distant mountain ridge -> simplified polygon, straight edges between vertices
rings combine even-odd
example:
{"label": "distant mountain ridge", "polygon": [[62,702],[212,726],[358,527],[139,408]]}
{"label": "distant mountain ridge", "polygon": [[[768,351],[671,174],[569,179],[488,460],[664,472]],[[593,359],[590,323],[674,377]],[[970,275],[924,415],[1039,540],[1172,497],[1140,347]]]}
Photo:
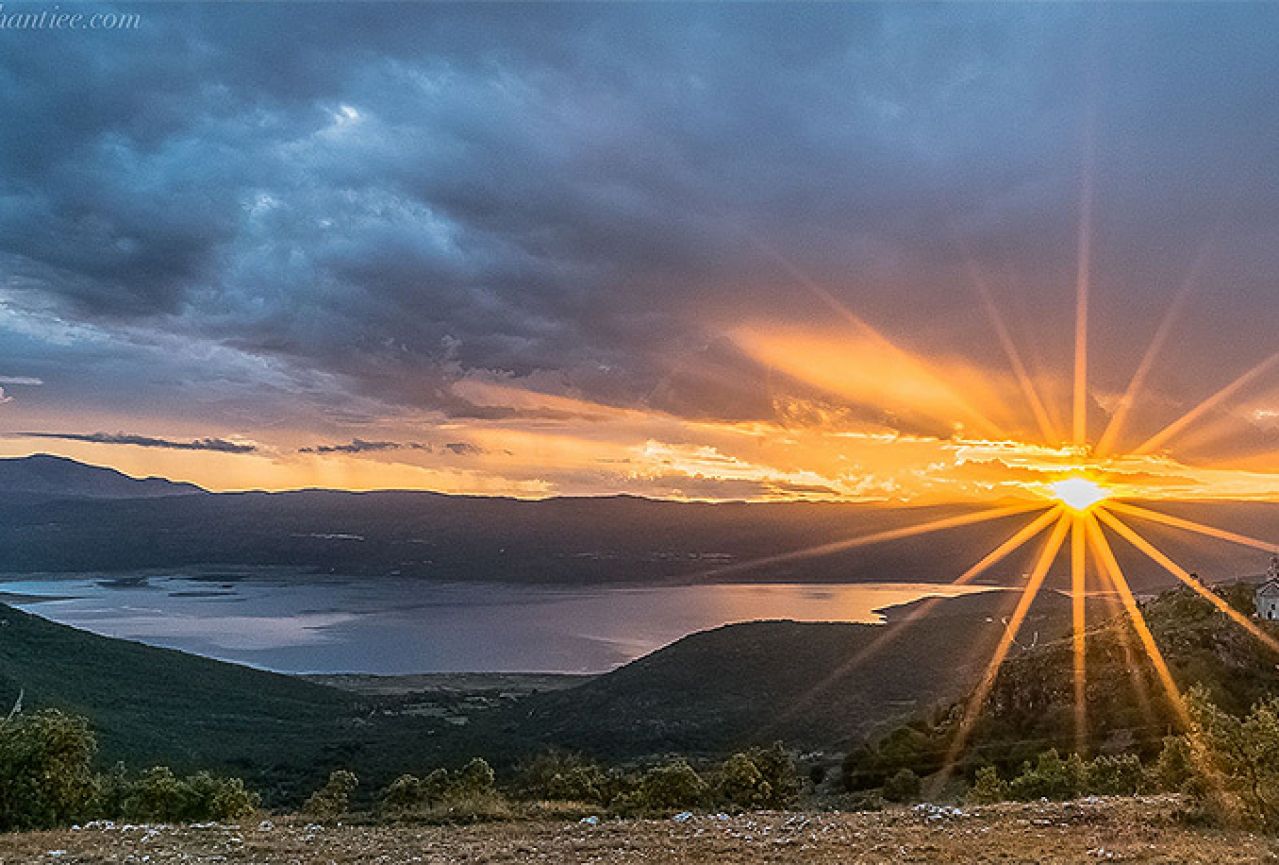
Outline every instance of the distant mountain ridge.
{"label": "distant mountain ridge", "polygon": [[[595,585],[676,582],[949,582],[1033,518],[1020,513],[943,531],[900,536],[891,542],[831,549],[831,542],[973,514],[990,506],[980,503],[921,505],[843,502],[683,502],[622,495],[528,500],[407,490],[368,491],[206,492],[193,485],[153,478],[142,479],[56,457],[41,456],[0,461],[0,572],[117,572],[197,566],[272,567],[355,576],[399,575],[446,581]],[[1267,559],[1255,550],[1221,543],[1205,544],[1198,536],[1160,526],[1139,525],[1165,553],[1211,580],[1263,571]],[[1165,512],[1258,537],[1272,537],[1279,522],[1279,502],[1177,502],[1156,505]],[[1163,588],[1171,581],[1159,566],[1134,551],[1122,547],[1115,551],[1136,589]],[[1037,545],[1028,543],[981,578],[993,584],[1017,586],[1030,567]],[[793,555],[811,548],[824,548],[820,556]]]}
{"label": "distant mountain ridge", "polygon": [[0,491],[6,494],[20,493],[39,496],[95,499],[148,498],[202,493],[207,492],[194,484],[171,481],[160,477],[135,478],[111,468],[88,465],[68,458],[45,454],[24,457],[0,459]]}

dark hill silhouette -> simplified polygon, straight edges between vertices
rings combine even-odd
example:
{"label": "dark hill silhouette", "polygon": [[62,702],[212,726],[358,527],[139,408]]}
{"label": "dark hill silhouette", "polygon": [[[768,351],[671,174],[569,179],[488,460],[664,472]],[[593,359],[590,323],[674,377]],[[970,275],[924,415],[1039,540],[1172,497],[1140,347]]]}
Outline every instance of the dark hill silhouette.
{"label": "dark hill silhouette", "polygon": [[[904,507],[864,503],[686,503],[625,496],[523,500],[404,491],[358,493],[324,490],[271,493],[198,493],[198,488],[156,479],[139,480],[54,457],[0,461],[0,572],[165,569],[204,564],[235,566],[265,565],[356,575],[401,574],[435,579],[559,583],[608,583],[712,580],[798,582],[949,581],[1030,519],[1016,516],[816,557],[773,561],[761,568],[731,570],[727,567],[861,535],[973,512],[974,505]],[[1211,575],[1261,572],[1266,564],[1259,553],[1145,523],[1139,528],[1190,569]],[[1273,536],[1279,521],[1279,505],[1261,503],[1164,505],[1168,511],[1261,537]],[[1167,586],[1168,578],[1155,566],[1123,547],[1116,551],[1136,587]],[[1032,543],[988,574],[990,582],[1016,585],[1034,551]]]}
{"label": "dark hill silhouette", "polygon": [[0,488],[6,496],[21,494],[44,497],[101,499],[142,498],[192,494],[205,492],[199,487],[188,483],[179,483],[156,477],[137,479],[110,468],[87,465],[67,458],[44,454],[38,454],[22,458],[0,459]]}

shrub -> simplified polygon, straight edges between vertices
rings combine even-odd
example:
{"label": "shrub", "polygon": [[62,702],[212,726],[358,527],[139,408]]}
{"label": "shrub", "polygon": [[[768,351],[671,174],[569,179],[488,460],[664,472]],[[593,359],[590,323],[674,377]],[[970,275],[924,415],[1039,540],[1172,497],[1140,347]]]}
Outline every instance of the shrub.
{"label": "shrub", "polygon": [[96,751],[96,739],[86,720],[53,709],[29,715],[20,714],[0,722],[0,831],[48,828],[67,824],[85,815],[95,799],[96,779],[92,771],[92,761]]}
{"label": "shrub", "polygon": [[1185,792],[1195,774],[1190,747],[1184,736],[1171,736],[1164,739],[1163,747],[1156,761],[1148,772],[1148,784],[1155,789],[1164,792]]}
{"label": "shrub", "polygon": [[732,806],[746,809],[767,807],[773,797],[772,788],[754,762],[745,753],[737,753],[730,757],[720,768],[716,794],[721,800]]}
{"label": "shrub", "polygon": [[143,821],[181,822],[237,819],[252,814],[260,804],[257,795],[247,790],[240,779],[218,777],[204,771],[184,778],[177,777],[167,766],[156,766],[144,772],[135,780],[130,780],[120,767],[102,786],[105,796],[110,800],[102,810],[108,816]]}
{"label": "shrub", "polygon": [[401,815],[427,807],[429,803],[426,793],[426,786],[420,778],[410,774],[404,774],[397,778],[383,790],[380,799],[383,810],[394,815]]}
{"label": "shrub", "polygon": [[996,767],[988,765],[977,770],[973,785],[969,788],[966,798],[967,803],[976,805],[991,804],[1007,800],[1009,796],[1009,785],[999,777]]}
{"label": "shrub", "polygon": [[764,804],[765,807],[781,809],[793,806],[798,799],[802,789],[801,777],[798,769],[790,754],[781,743],[777,742],[767,748],[761,747],[752,748],[747,754],[771,789],[771,794]]}
{"label": "shrub", "polygon": [[917,774],[908,768],[903,768],[885,782],[882,793],[884,799],[890,802],[901,803],[914,801],[919,798],[922,787],[921,780]]}
{"label": "shrub", "polygon": [[1085,764],[1085,772],[1080,794],[1107,796],[1133,796],[1142,788],[1144,779],[1142,762],[1134,753],[1114,756],[1102,755]]}
{"label": "shrub", "polygon": [[606,772],[596,764],[577,755],[559,751],[550,751],[538,755],[524,762],[516,769],[516,788],[519,794],[529,799],[604,803],[610,799],[614,784]]}
{"label": "shrub", "polygon": [[649,769],[638,780],[633,789],[616,797],[610,805],[613,810],[623,813],[642,813],[667,811],[704,806],[708,798],[709,786],[687,762],[681,758]]}
{"label": "shrub", "polygon": [[1211,817],[1226,823],[1241,823],[1274,832],[1279,829],[1279,761],[1274,757],[1279,751],[1279,697],[1257,702],[1244,717],[1236,717],[1214,706],[1201,690],[1193,690],[1187,700],[1193,725],[1186,738],[1193,774],[1188,785]]}
{"label": "shrub", "polygon": [[443,769],[436,769],[423,779],[410,775],[402,775],[385,788],[379,797],[383,811],[389,816],[397,817],[416,816],[446,818],[451,820],[466,819],[488,819],[507,815],[509,811],[506,800],[494,786],[494,772],[486,761],[476,757],[458,772],[451,773]]}
{"label": "shrub", "polygon": [[1039,755],[1036,764],[1024,763],[1020,774],[1009,783],[1009,794],[1012,799],[1027,801],[1039,799],[1064,800],[1076,797],[1082,788],[1086,771],[1083,760],[1076,754],[1064,761],[1054,748]]}
{"label": "shrub", "polygon": [[474,795],[494,792],[495,774],[489,763],[482,758],[476,757],[471,760],[460,770],[451,786],[454,792],[461,795]]}
{"label": "shrub", "polygon": [[335,770],[330,775],[325,785],[311,795],[304,805],[302,810],[308,815],[324,819],[335,819],[346,813],[349,808],[350,796],[359,784],[356,774],[346,770]]}

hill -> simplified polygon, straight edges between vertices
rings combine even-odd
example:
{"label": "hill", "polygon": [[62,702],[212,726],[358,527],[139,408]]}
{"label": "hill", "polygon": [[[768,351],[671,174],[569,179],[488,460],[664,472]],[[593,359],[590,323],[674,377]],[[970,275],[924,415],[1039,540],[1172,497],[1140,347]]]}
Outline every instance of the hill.
{"label": "hill", "polygon": [[[0,605],[0,706],[7,710],[22,692],[24,709],[56,706],[88,716],[99,732],[104,759],[138,766],[158,762],[179,768],[212,767],[239,774],[258,787],[287,799],[334,767],[355,765],[370,782],[483,754],[499,765],[553,744],[610,758],[632,758],[672,751],[719,755],[747,742],[782,740],[801,747],[839,748],[888,723],[963,692],[999,634],[999,619],[1014,598],[1008,593],[994,592],[940,602],[925,626],[911,627],[870,661],[852,663],[887,630],[882,626],[830,623],[761,622],[733,625],[691,636],[610,673],[558,691],[537,684],[516,695],[508,682],[496,693],[478,677],[469,690],[453,679],[443,691],[357,693],[177,652],[82,632]],[[1068,605],[1054,595],[1036,614],[1029,627],[1056,634],[1068,619]],[[910,608],[889,611],[897,622]]]}
{"label": "hill", "polygon": [[[363,720],[369,713],[367,705],[346,692],[297,679],[182,653],[89,634],[0,604],[0,715],[20,700],[24,710],[57,707],[89,717],[98,735],[104,762],[120,760],[136,768],[161,762],[177,769],[213,768],[241,775],[270,798],[287,797],[307,788],[328,768],[368,744],[376,744],[387,729]],[[408,737],[415,731],[411,719],[399,719],[391,733]]]}
{"label": "hill", "polygon": [[[613,757],[630,757],[661,752],[720,753],[748,744],[780,740],[802,748],[843,749],[889,724],[965,693],[983,669],[1003,629],[1002,620],[1016,600],[1010,592],[990,592],[936,603],[927,618],[903,628],[891,642],[877,642],[924,601],[888,610],[888,626],[842,623],[751,622],[697,633],[574,689],[534,696],[520,706],[520,735]],[[1056,638],[1069,624],[1069,600],[1055,593],[1046,595],[1027,622],[1026,633]]]}
{"label": "hill", "polygon": [[[1141,610],[1179,691],[1202,687],[1217,705],[1234,714],[1244,713],[1256,700],[1279,693],[1279,656],[1188,588],[1178,588],[1143,602]],[[1001,668],[970,739],[965,760],[969,768],[989,762],[1009,771],[1051,747],[1064,754],[1075,750],[1072,644],[1069,638],[1048,641],[1012,657]],[[1087,633],[1086,746],[1089,753],[1134,753],[1146,760],[1157,756],[1165,737],[1178,731],[1173,709],[1126,616],[1101,617]],[[888,733],[877,745],[850,756],[849,768],[870,783],[902,766],[923,775],[939,769],[968,697],[941,711],[919,716]],[[1245,582],[1217,587],[1217,591],[1238,610],[1251,612],[1253,586]]]}
{"label": "hill", "polygon": [[200,487],[187,483],[180,483],[157,477],[138,479],[109,468],[88,465],[66,458],[44,454],[20,458],[0,459],[0,488],[7,496],[15,494],[55,498],[113,499],[130,498],[149,498],[200,493],[205,492]]}

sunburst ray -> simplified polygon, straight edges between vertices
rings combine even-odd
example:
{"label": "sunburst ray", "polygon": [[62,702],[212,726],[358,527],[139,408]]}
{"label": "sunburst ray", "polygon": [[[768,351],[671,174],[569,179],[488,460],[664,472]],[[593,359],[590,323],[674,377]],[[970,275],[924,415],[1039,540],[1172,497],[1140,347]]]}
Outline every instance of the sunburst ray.
{"label": "sunburst ray", "polygon": [[[914,624],[924,618],[939,604],[946,600],[946,596],[934,596],[921,601],[899,620],[887,625],[868,645],[835,668],[796,700],[759,734],[764,735],[805,710],[816,698],[820,696],[852,670],[869,661],[891,645]],[[953,586],[967,585],[1038,535],[1055,519],[1059,518],[1063,510],[1061,506],[1054,506],[1020,529],[949,584]]]}
{"label": "sunburst ray", "polygon": [[881,531],[829,543],[724,566],[703,572],[697,576],[701,578],[714,578],[798,560],[829,555],[864,546],[911,537],[923,534],[971,525],[1043,509],[1045,505],[1041,503],[1023,503],[985,509],[969,514],[963,514],[898,528]]}
{"label": "sunburst ray", "polygon": [[1088,317],[1091,274],[1093,187],[1092,169],[1090,164],[1084,175],[1080,206],[1080,221],[1077,260],[1074,371],[1072,402],[1072,428],[1073,440],[1076,445],[1084,445],[1087,440],[1087,401],[1088,355]]}
{"label": "sunburst ray", "polygon": [[1011,368],[1045,442],[1051,444],[1061,441],[1061,435],[1054,424],[1000,312],[994,301],[989,287],[972,258],[966,256],[966,265],[974,288],[983,305]]}
{"label": "sunburst ray", "polygon": [[1273,651],[1279,654],[1279,642],[1243,614],[1231,606],[1222,598],[1202,584],[1153,545],[1112,514],[1103,509],[1096,509],[1096,517],[1120,536],[1206,600],[1233,621],[1249,632]]}
{"label": "sunburst ray", "polygon": [[1071,584],[1073,680],[1075,737],[1076,751],[1082,754],[1086,751],[1087,737],[1086,663],[1087,622],[1086,617],[1086,550],[1085,527],[1081,514],[1073,514],[1071,521]]}
{"label": "sunburst ray", "polygon": [[1095,447],[1095,452],[1099,457],[1109,454],[1122,433],[1128,417],[1138,395],[1143,389],[1156,360],[1180,315],[1182,309],[1196,284],[1207,259],[1212,243],[1204,243],[1191,266],[1189,274],[1166,311],[1151,341],[1125,391],[1116,406]]}
{"label": "sunburst ray", "polygon": [[1102,570],[1118,592],[1123,606],[1148,658],[1183,729],[1190,728],[1189,714],[1174,678],[1147,624],[1111,547],[1094,515],[1089,513],[1086,517],[1088,539]]}
{"label": "sunburst ray", "polygon": [[1061,514],[1058,519],[1030,574],[1017,605],[977,686],[969,697],[947,753],[944,765],[936,783],[940,786],[948,779],[964,749],[993,686],[1026,617],[1043,584],[1071,526],[1069,515]]}
{"label": "sunburst ray", "polygon": [[1201,535],[1270,552],[1279,551],[1279,544],[1269,542],[1187,519],[1173,516],[1147,508],[1120,501],[1109,501],[1106,506],[1109,510],[1146,520],[1193,532]]}
{"label": "sunburst ray", "polygon": [[1200,419],[1207,413],[1236,395],[1241,390],[1272,369],[1279,361],[1279,352],[1276,352],[1242,374],[1234,380],[1202,401],[1145,441],[1130,453],[1135,456],[1147,454],[1164,447],[1170,440]]}

